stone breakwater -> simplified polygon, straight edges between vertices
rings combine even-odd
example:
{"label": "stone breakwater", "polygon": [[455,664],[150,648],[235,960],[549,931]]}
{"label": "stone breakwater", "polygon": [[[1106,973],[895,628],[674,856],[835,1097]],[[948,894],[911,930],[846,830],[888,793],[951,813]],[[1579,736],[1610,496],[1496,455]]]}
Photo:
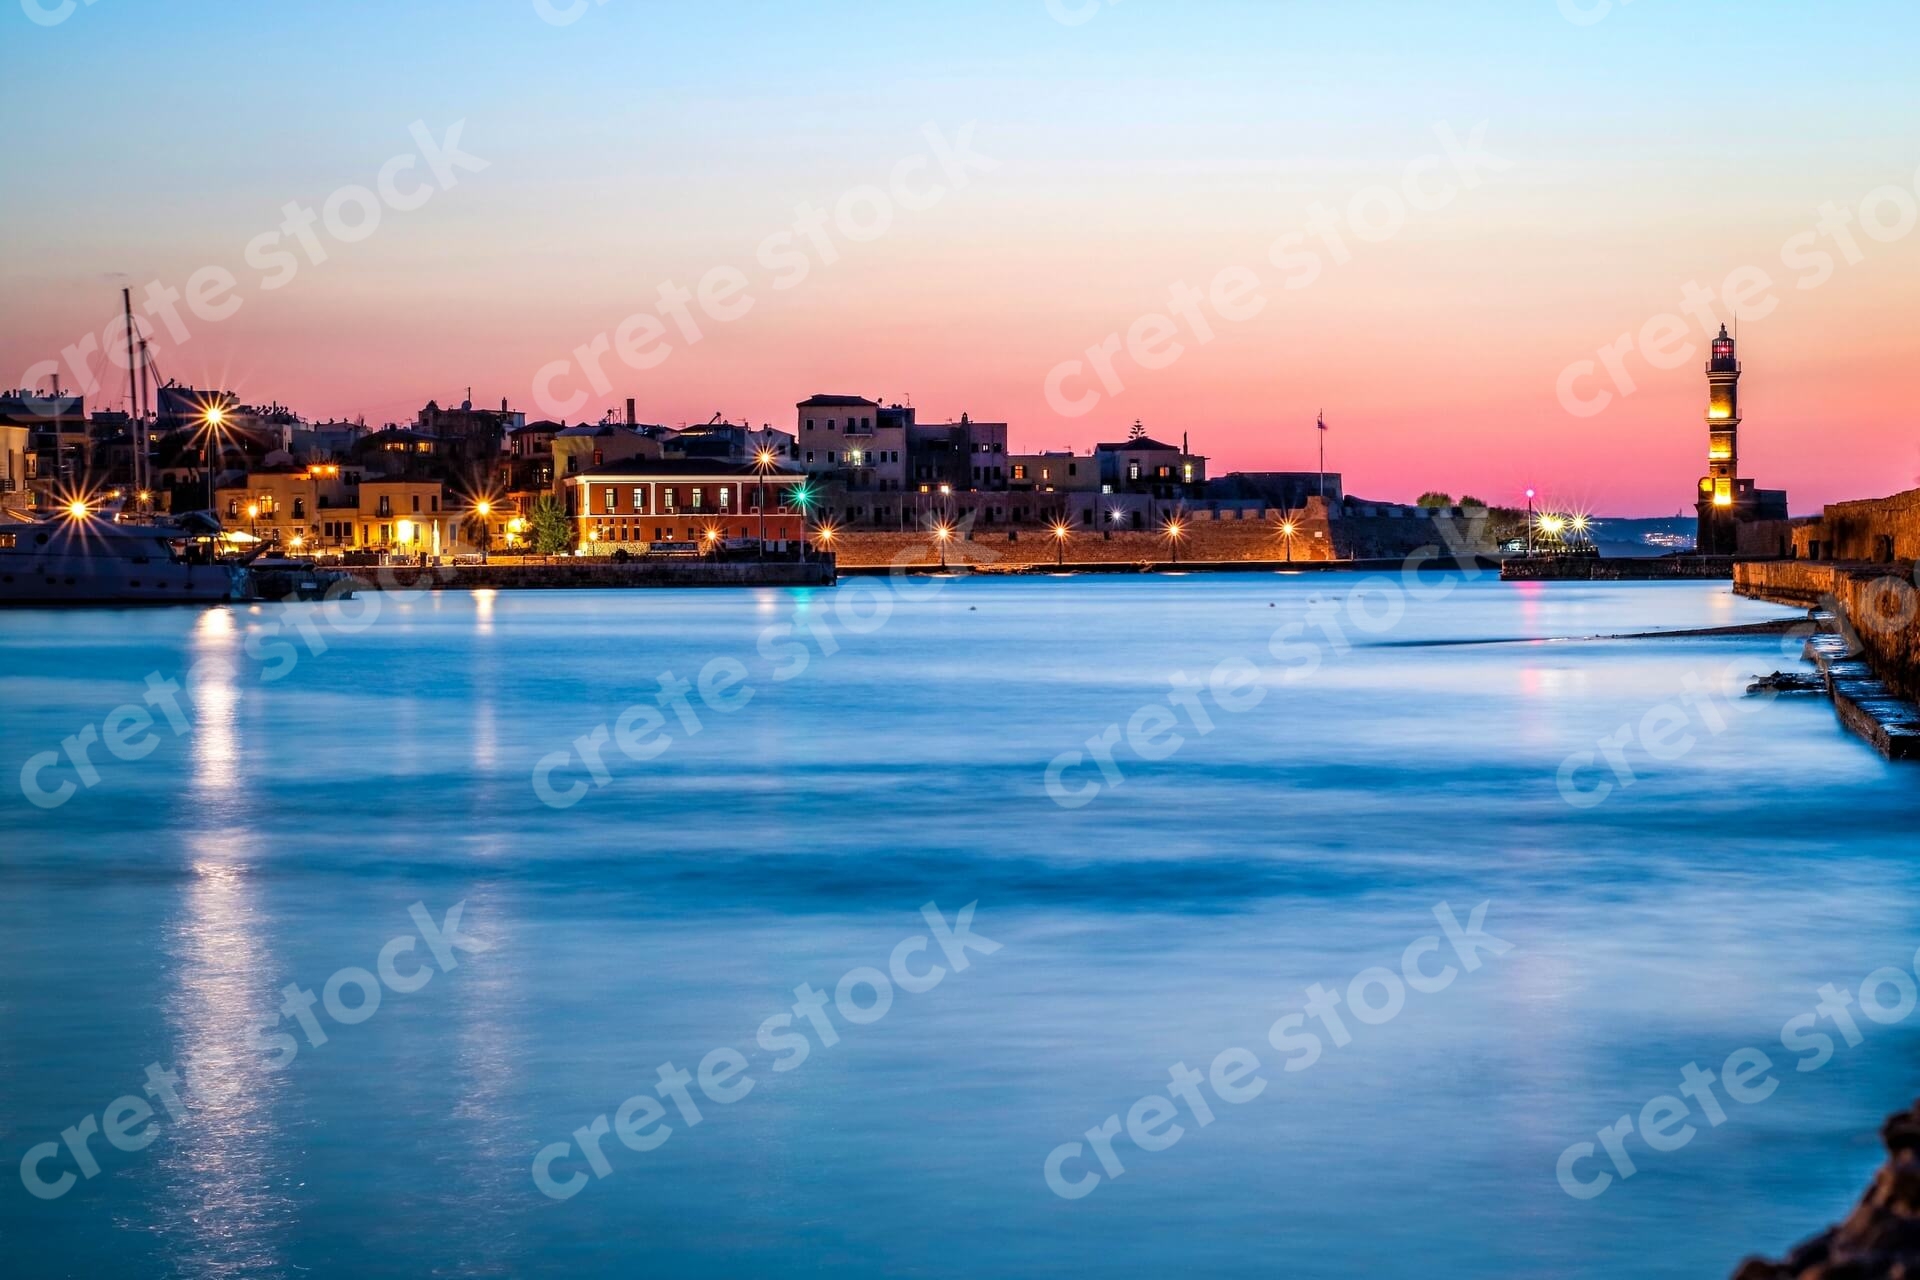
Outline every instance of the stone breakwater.
{"label": "stone breakwater", "polygon": [[[1192,512],[1183,514],[1176,558],[1182,562],[1268,566],[1288,562],[1311,564],[1359,560],[1398,560],[1427,551],[1445,555],[1490,557],[1498,553],[1484,515],[1455,516],[1401,508],[1347,507],[1338,518],[1328,520],[1324,506],[1315,501],[1294,523],[1293,538],[1287,538],[1278,519],[1215,519],[1216,513]],[[1004,569],[1045,568],[1062,559],[1069,565],[1168,565],[1175,557],[1174,541],[1160,529],[1098,530],[1075,525],[1062,548],[1048,527],[977,527],[947,545],[948,565]],[[926,530],[889,531],[847,530],[834,541],[843,568],[930,567],[940,563],[940,549]]]}
{"label": "stone breakwater", "polygon": [[1852,629],[1871,668],[1890,688],[1908,701],[1920,701],[1920,592],[1915,589],[1915,566],[1903,563],[1866,565],[1791,561],[1760,561],[1739,563],[1735,569],[1735,588],[1742,594],[1781,603],[1833,610]]}
{"label": "stone breakwater", "polygon": [[1737,1270],[1733,1280],[1899,1280],[1920,1276],[1920,1103],[1912,1110],[1889,1117],[1881,1131],[1890,1158],[1877,1173],[1865,1197],[1845,1221],[1797,1248],[1779,1262],[1751,1258]]}
{"label": "stone breakwater", "polygon": [[713,561],[693,559],[638,559],[622,564],[603,559],[558,558],[550,562],[443,565],[426,568],[399,567],[382,573],[375,581],[361,580],[365,589],[397,588],[410,590],[671,588],[831,586],[838,578],[833,561]]}

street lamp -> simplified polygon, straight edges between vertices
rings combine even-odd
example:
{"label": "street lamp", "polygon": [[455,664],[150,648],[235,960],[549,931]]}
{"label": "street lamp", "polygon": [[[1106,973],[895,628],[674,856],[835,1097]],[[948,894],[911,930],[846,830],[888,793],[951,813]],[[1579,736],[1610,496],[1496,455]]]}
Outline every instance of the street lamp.
{"label": "street lamp", "polygon": [[766,528],[765,515],[765,477],[776,463],[776,455],[772,449],[763,446],[756,452],[754,464],[759,477],[757,506],[759,514],[759,552],[762,559],[765,555]]}
{"label": "street lamp", "polygon": [[1289,564],[1293,563],[1294,541],[1297,530],[1297,525],[1291,518],[1281,522],[1280,531],[1284,539],[1286,551],[1286,559]]}
{"label": "street lamp", "polygon": [[830,524],[824,524],[817,529],[816,533],[824,548],[831,552],[838,531]]}
{"label": "street lamp", "polygon": [[717,559],[717,547],[719,540],[719,534],[714,528],[708,527],[703,531],[702,540],[706,551]]}
{"label": "street lamp", "polygon": [[69,516],[76,520],[86,519],[89,514],[89,505],[83,500],[77,499],[70,502],[66,509]]}
{"label": "street lamp", "polygon": [[258,502],[248,503],[247,512],[250,524],[250,532],[257,537],[257,524],[260,508]]}
{"label": "street lamp", "polygon": [[493,506],[489,500],[483,499],[475,504],[473,509],[480,522],[480,535],[479,540],[483,565],[487,563],[491,533],[489,521]]}
{"label": "street lamp", "polygon": [[1179,562],[1179,541],[1183,534],[1184,530],[1180,521],[1176,519],[1167,522],[1164,528],[1165,534],[1169,538],[1172,550],[1172,563],[1177,566]]}
{"label": "street lamp", "polygon": [[212,451],[225,418],[224,410],[218,403],[205,407],[203,414],[203,431],[204,435],[203,458],[207,471],[207,507],[211,512],[216,506],[215,487],[215,466]]}
{"label": "street lamp", "polygon": [[1534,500],[1537,492],[1532,488],[1527,488],[1526,497],[1528,501],[1527,516],[1527,553],[1530,557],[1534,551],[1534,542],[1533,538],[1535,517],[1534,512]]}
{"label": "street lamp", "polygon": [[1071,532],[1070,526],[1066,522],[1062,521],[1054,524],[1052,528],[1053,535],[1056,539],[1057,561],[1057,566],[1064,567],[1064,549]]}
{"label": "street lamp", "polygon": [[940,566],[942,570],[947,569],[947,547],[953,536],[953,530],[951,526],[945,523],[939,523],[934,530],[940,553]]}

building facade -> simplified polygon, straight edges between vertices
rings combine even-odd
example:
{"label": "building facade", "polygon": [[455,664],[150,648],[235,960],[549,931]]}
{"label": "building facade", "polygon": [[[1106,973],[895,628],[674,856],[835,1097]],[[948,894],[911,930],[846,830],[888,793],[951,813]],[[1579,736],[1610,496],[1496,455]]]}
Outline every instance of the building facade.
{"label": "building facade", "polygon": [[775,467],[764,474],[751,464],[689,459],[634,459],[596,467],[567,478],[579,547],[629,549],[639,553],[655,543],[708,548],[717,543],[765,542],[781,549],[798,544],[808,531],[803,492],[809,478],[804,473]]}

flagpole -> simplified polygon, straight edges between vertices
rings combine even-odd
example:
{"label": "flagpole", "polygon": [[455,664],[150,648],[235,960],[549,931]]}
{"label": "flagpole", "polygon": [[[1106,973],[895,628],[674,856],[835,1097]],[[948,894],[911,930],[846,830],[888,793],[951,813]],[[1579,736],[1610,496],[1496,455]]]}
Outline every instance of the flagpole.
{"label": "flagpole", "polygon": [[1325,441],[1327,428],[1324,419],[1323,409],[1317,419],[1317,432],[1319,444],[1319,495],[1324,502],[1325,496]]}

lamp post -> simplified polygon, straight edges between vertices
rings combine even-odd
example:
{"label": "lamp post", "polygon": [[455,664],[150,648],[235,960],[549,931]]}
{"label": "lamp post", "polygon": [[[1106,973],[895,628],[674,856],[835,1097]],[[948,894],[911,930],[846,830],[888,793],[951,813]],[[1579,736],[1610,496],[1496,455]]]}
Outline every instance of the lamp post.
{"label": "lamp post", "polygon": [[480,535],[479,540],[483,565],[487,563],[490,546],[490,528],[489,519],[492,509],[490,501],[483,499],[475,504],[474,511],[480,522]]}
{"label": "lamp post", "polygon": [[212,452],[219,430],[224,422],[224,409],[215,403],[203,411],[203,425],[204,435],[203,458],[207,471],[207,506],[209,511],[214,510],[216,504],[215,489],[215,465]]}
{"label": "lamp post", "polygon": [[775,462],[775,454],[771,449],[763,446],[755,454],[755,467],[758,474],[758,497],[760,556],[764,560],[765,552],[766,531],[765,512],[765,477]]}
{"label": "lamp post", "polygon": [[257,521],[260,511],[258,502],[248,503],[247,512],[250,524],[249,532],[257,538]]}
{"label": "lamp post", "polygon": [[715,528],[709,527],[703,531],[702,538],[705,550],[717,561],[717,551],[719,536]]}
{"label": "lamp post", "polygon": [[1528,488],[1525,493],[1528,501],[1527,514],[1527,553],[1530,557],[1534,552],[1534,500],[1537,492],[1532,488]]}
{"label": "lamp post", "polygon": [[1057,566],[1064,567],[1064,548],[1070,535],[1070,526],[1064,522],[1056,522],[1053,527],[1053,534],[1056,540]]}
{"label": "lamp post", "polygon": [[1172,553],[1172,562],[1176,567],[1179,563],[1179,541],[1183,534],[1183,525],[1176,519],[1168,522],[1165,527],[1165,532],[1170,541]]}
{"label": "lamp post", "polygon": [[940,554],[940,567],[943,571],[948,568],[947,555],[947,547],[953,536],[953,530],[949,525],[942,523],[935,527],[935,535]]}
{"label": "lamp post", "polygon": [[1294,540],[1297,529],[1297,525],[1291,518],[1282,522],[1280,528],[1285,544],[1287,563],[1292,564],[1294,556]]}

